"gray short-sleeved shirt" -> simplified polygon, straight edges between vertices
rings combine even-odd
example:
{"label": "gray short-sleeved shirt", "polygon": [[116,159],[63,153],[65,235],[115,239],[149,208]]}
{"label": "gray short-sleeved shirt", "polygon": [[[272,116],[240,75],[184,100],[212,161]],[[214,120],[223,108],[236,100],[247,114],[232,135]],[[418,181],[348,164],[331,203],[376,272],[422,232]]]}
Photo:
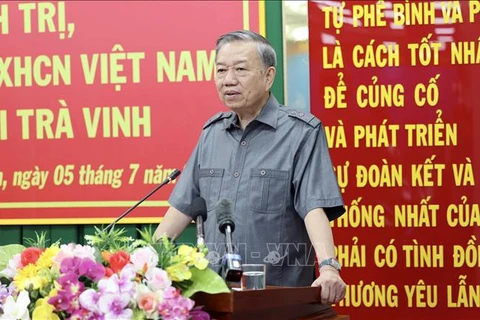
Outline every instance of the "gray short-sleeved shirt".
{"label": "gray short-sleeved shirt", "polygon": [[315,253],[311,245],[303,219],[313,209],[323,207],[331,221],[344,213],[343,202],[331,162],[323,126],[319,120],[312,115],[280,106],[272,94],[260,114],[243,130],[239,127],[237,116],[232,112],[222,112],[213,117],[205,124],[200,138],[169,200],[171,205],[183,213],[191,215],[190,205],[195,197],[201,196],[206,200],[208,215],[205,225],[206,242],[209,248],[209,259],[213,268],[218,268],[225,249],[225,236],[218,231],[215,210],[216,203],[223,198],[233,201],[236,227],[232,237],[245,263],[267,263],[267,284],[283,286],[310,286],[314,278],[314,263]]}

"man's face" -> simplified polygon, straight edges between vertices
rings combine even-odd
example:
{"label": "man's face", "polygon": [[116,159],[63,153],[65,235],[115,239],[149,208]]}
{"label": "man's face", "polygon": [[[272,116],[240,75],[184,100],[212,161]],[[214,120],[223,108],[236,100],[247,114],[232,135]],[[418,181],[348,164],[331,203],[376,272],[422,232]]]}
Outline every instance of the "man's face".
{"label": "man's face", "polygon": [[255,43],[244,41],[236,41],[225,44],[219,51],[216,58],[216,67],[215,82],[221,101],[234,112],[255,112],[262,108],[268,97],[275,73],[274,67],[265,68],[262,62]]}

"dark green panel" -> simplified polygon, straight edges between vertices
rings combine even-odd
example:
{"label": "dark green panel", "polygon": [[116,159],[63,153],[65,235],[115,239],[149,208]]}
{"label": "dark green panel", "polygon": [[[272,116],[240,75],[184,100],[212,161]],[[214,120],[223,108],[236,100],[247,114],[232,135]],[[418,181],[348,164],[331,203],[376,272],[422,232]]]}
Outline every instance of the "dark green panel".
{"label": "dark green panel", "polygon": [[[29,238],[36,239],[36,235],[35,232],[39,233],[43,232],[47,232],[47,239],[51,240],[50,244],[55,241],[59,240],[61,244],[76,243],[81,244],[85,244],[84,235],[92,235],[95,233],[95,229],[93,225],[63,225],[47,226],[34,225],[30,226],[0,226],[0,245],[15,244],[25,244],[24,238]],[[178,243],[196,244],[196,228],[194,224],[192,224],[187,227],[182,235],[177,239]],[[126,231],[125,235],[130,236],[137,239],[139,236],[137,229],[151,227],[153,232],[156,229],[157,225],[147,225],[120,225],[115,227],[118,229],[125,229]]]}
{"label": "dark green panel", "polygon": [[95,233],[95,225],[86,225],[82,227],[84,228],[83,229],[81,233],[79,233],[80,240],[79,238],[79,243],[84,244],[86,244],[84,237],[86,235],[94,235]]}
{"label": "dark green panel", "polygon": [[177,243],[180,243],[192,245],[196,245],[196,228],[195,224],[190,224],[184,231],[181,235],[177,240]]}
{"label": "dark green panel", "polygon": [[120,229],[124,229],[126,231],[124,235],[135,239],[139,238],[138,231],[137,233],[138,225],[122,225],[117,227]]}
{"label": "dark green panel", "polygon": [[280,103],[284,105],[284,78],[283,55],[283,30],[282,26],[283,22],[282,15],[282,1],[265,1],[266,21],[266,37],[275,49],[277,54],[277,71],[275,80],[272,88],[272,92]]}
{"label": "dark green panel", "polygon": [[62,244],[74,243],[78,243],[79,238],[78,234],[80,229],[78,225],[61,225],[57,226],[51,226],[50,231],[51,229],[51,241],[53,242],[58,241]]}
{"label": "dark green panel", "polygon": [[0,245],[15,244],[20,244],[22,241],[22,233],[21,226],[0,226]]}

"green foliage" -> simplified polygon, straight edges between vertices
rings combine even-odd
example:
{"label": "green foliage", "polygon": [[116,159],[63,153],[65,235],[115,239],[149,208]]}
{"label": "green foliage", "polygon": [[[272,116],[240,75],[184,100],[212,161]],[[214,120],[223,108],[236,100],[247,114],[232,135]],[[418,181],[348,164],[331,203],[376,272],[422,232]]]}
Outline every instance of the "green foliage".
{"label": "green foliage", "polygon": [[[25,238],[24,240],[28,247],[34,247],[40,249],[45,249],[50,246],[47,243],[51,241],[47,238],[47,233],[45,232],[41,232],[40,234],[36,232],[35,231],[36,239],[30,238]],[[61,240],[57,240],[56,242],[51,245],[59,245],[60,241]]]}
{"label": "green foliage", "polygon": [[3,285],[7,286],[10,285],[11,281],[12,283],[11,279],[7,278],[7,277],[0,274],[0,284]]}
{"label": "green foliage", "polygon": [[110,230],[106,230],[95,227],[95,235],[85,235],[85,239],[88,244],[96,248],[100,252],[107,251],[111,252],[115,252],[120,250],[124,250],[128,252],[132,252],[136,248],[148,244],[142,240],[136,240],[129,236],[125,236],[126,230],[122,228],[117,230],[118,229],[111,228]]}
{"label": "green foliage", "polygon": [[150,224],[147,229],[146,227],[144,230],[138,229],[136,230],[139,232],[141,239],[142,239],[147,243],[151,244],[157,242],[158,242],[155,237],[154,235],[154,231],[152,231],[152,228]]}
{"label": "green foliage", "polygon": [[[189,297],[195,293],[200,291],[213,294],[218,293],[229,292],[229,288],[221,277],[212,270],[208,268],[201,270],[197,268],[189,268],[192,275],[190,279],[172,283],[173,286],[181,290],[184,296]],[[144,230],[138,230],[143,240],[150,244],[150,245],[157,253],[159,258],[158,267],[165,269],[178,262],[178,247],[174,241],[163,235],[160,239],[156,238],[151,228]],[[208,249],[204,245],[197,248],[198,251],[206,255],[208,253]]]}
{"label": "green foliage", "polygon": [[165,269],[172,264],[171,262],[172,258],[176,255],[177,249],[178,249],[174,241],[165,236],[160,237],[159,239],[155,237],[153,232],[151,226],[144,230],[138,230],[142,240],[149,244],[153,249],[157,252],[159,259],[158,267]]}
{"label": "green foliage", "polygon": [[228,293],[230,290],[227,285],[221,277],[216,273],[212,269],[208,268],[201,270],[194,268],[190,271],[192,272],[191,283],[188,287],[182,290],[182,294],[186,297],[191,297],[194,293],[199,292],[205,292],[211,294],[224,293]]}
{"label": "green foliage", "polygon": [[153,243],[152,246],[156,251],[158,253],[159,259],[159,265],[160,267],[165,269],[169,266],[171,265],[172,258],[175,256],[176,252],[176,246],[174,242],[166,237],[162,237],[159,242]]}
{"label": "green foliage", "polygon": [[0,271],[4,270],[8,264],[9,260],[15,255],[21,253],[25,248],[23,245],[13,244],[10,245],[0,246]]}

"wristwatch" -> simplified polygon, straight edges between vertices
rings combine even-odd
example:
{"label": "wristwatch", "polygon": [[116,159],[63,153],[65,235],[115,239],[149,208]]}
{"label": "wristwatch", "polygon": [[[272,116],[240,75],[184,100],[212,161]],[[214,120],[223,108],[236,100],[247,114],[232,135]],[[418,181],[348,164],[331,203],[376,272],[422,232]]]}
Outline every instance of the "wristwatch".
{"label": "wristwatch", "polygon": [[337,260],[334,258],[328,258],[324,260],[319,264],[319,269],[320,269],[325,266],[330,266],[337,270],[337,271],[341,271],[341,265],[338,260]]}

